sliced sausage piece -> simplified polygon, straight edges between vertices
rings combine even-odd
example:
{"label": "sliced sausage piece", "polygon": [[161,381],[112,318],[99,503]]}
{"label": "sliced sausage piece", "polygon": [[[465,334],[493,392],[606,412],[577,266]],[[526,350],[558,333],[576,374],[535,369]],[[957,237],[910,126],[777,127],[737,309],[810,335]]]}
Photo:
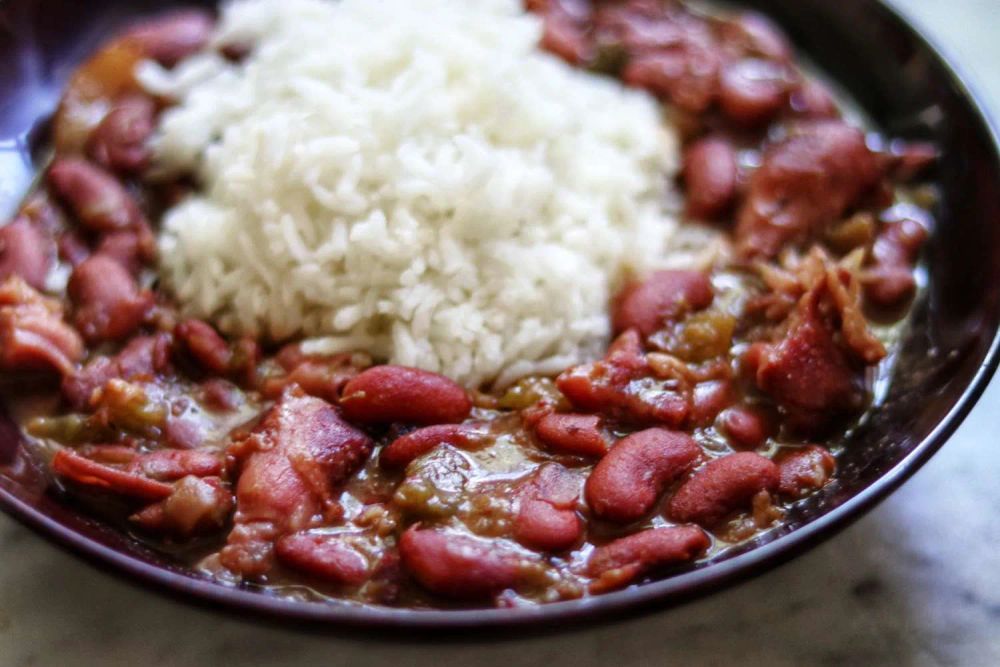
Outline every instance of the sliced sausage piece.
{"label": "sliced sausage piece", "polygon": [[882,179],[883,171],[878,158],[866,145],[864,133],[841,121],[815,121],[803,126],[786,139],[776,144],[766,151],[761,165],[751,177],[748,192],[738,216],[736,234],[737,250],[744,257],[772,257],[789,244],[803,244],[829,225],[839,220],[867,193],[871,192]]}
{"label": "sliced sausage piece", "polygon": [[709,462],[680,486],[670,501],[668,507],[669,516],[676,521],[686,523],[695,523],[708,528],[715,526],[732,512],[749,507],[754,496],[761,491],[773,492],[778,488],[780,477],[778,467],[768,459],[753,452],[741,452],[722,457]]}
{"label": "sliced sausage piece", "polygon": [[682,526],[650,529],[613,541],[594,550],[587,564],[587,574],[595,579],[588,588],[593,595],[625,586],[652,569],[691,561],[703,555],[708,549],[711,543],[709,538],[702,529],[695,526]]}
{"label": "sliced sausage piece", "polygon": [[130,517],[130,521],[148,532],[184,539],[215,533],[225,525],[233,508],[233,496],[218,477],[203,478],[192,475],[183,478],[174,484],[171,494],[163,500],[145,508]]}
{"label": "sliced sausage piece", "polygon": [[173,487],[169,484],[151,479],[142,475],[117,469],[91,460],[66,449],[61,449],[55,456],[52,462],[52,469],[55,473],[80,485],[106,491],[137,500],[158,501],[166,498],[173,492]]}
{"label": "sliced sausage piece", "polygon": [[584,528],[583,523],[575,509],[580,495],[581,478],[557,463],[549,463],[541,466],[538,470],[519,490],[520,498],[518,512],[514,521],[514,535],[516,540],[531,549],[556,552],[568,550],[580,542]]}
{"label": "sliced sausage piece", "polygon": [[589,457],[602,457],[608,450],[608,442],[604,434],[602,417],[595,415],[573,414],[553,414],[542,417],[535,426],[535,433],[539,440],[555,453]]}
{"label": "sliced sausage piece", "polygon": [[698,140],[685,149],[683,160],[683,174],[687,215],[696,219],[711,220],[726,213],[733,204],[737,192],[738,166],[736,151],[730,142],[720,137],[709,136]]}
{"label": "sliced sausage piece", "polygon": [[340,404],[345,417],[350,421],[363,424],[396,422],[401,423],[426,424],[459,423],[469,415],[472,405],[464,389],[455,382],[444,376],[419,369],[392,365],[384,365],[367,369],[349,381],[344,387]]}
{"label": "sliced sausage piece", "polygon": [[273,543],[278,537],[312,527],[338,508],[334,490],[351,475],[369,455],[373,445],[368,436],[343,421],[332,405],[289,388],[247,439],[233,444],[231,454],[243,463],[236,486],[237,509],[227,546],[220,552],[222,565],[245,577],[263,575],[271,569],[273,562]]}
{"label": "sliced sausage piece", "polygon": [[461,449],[477,447],[489,438],[489,430],[486,424],[478,423],[446,424],[421,428],[399,437],[384,448],[379,456],[379,463],[388,468],[404,468],[413,460],[439,446],[445,444]]}
{"label": "sliced sausage piece", "polygon": [[208,42],[212,34],[215,22],[213,16],[207,11],[195,9],[185,9],[168,13],[160,17],[139,23],[130,28],[123,37],[131,43],[138,44],[145,56],[154,60],[165,66],[172,66],[182,59],[202,49]]}
{"label": "sliced sausage piece", "polygon": [[128,173],[140,172],[147,167],[151,156],[151,150],[147,143],[155,128],[156,106],[152,99],[144,95],[130,94],[116,100],[113,107],[91,134],[88,144],[88,155],[98,164],[110,170]]}
{"label": "sliced sausage piece", "polygon": [[40,229],[24,218],[18,218],[0,229],[0,282],[16,274],[28,284],[35,289],[43,289],[53,257],[53,243]]}
{"label": "sliced sausage piece", "polygon": [[54,161],[48,172],[48,182],[53,191],[68,204],[81,225],[95,232],[106,232],[124,229],[140,223],[142,219],[138,206],[122,185],[113,175],[101,168],[80,158],[62,156]]}
{"label": "sliced sausage piece", "polygon": [[63,321],[61,305],[57,302],[42,296],[19,277],[13,275],[0,284],[0,367],[8,371],[53,371],[66,376],[73,372],[74,366],[84,355],[83,342],[77,332]]}
{"label": "sliced sausage piece", "polygon": [[300,532],[280,538],[276,544],[275,552],[278,559],[283,565],[318,578],[337,584],[357,586],[365,582],[371,574],[372,567],[367,558],[361,553],[350,545],[343,535],[304,532]]}
{"label": "sliced sausage piece", "polygon": [[600,518],[623,523],[636,521],[650,512],[667,486],[690,470],[701,456],[701,447],[686,433],[658,428],[652,428],[632,434],[618,442],[594,468],[585,485],[586,500],[594,515]]}
{"label": "sliced sausage piece", "polygon": [[714,297],[713,289],[709,279],[703,272],[676,270],[656,271],[644,281],[626,286],[619,295],[613,315],[613,322],[616,333],[635,328],[643,336],[649,336],[664,326],[667,321],[680,317],[687,313],[704,309],[710,305]]}
{"label": "sliced sausage piece", "polygon": [[98,254],[90,257],[73,270],[66,290],[75,305],[74,324],[88,342],[117,341],[131,336],[141,324],[153,304],[154,298],[150,290],[141,290],[132,275],[120,263],[109,257]]}
{"label": "sliced sausage piece", "polygon": [[114,357],[96,356],[82,368],[64,378],[62,385],[62,394],[73,409],[79,411],[90,405],[94,392],[112,379],[132,380],[138,378],[153,379],[157,373],[168,373],[170,369],[170,357],[171,339],[169,334],[160,334],[153,336],[143,336],[134,338]]}
{"label": "sliced sausage piece", "polygon": [[776,459],[780,474],[779,493],[794,498],[799,498],[813,491],[823,487],[832,477],[836,467],[836,461],[827,449],[818,445],[809,445],[798,449],[782,452]]}
{"label": "sliced sausage piece", "polygon": [[436,594],[455,599],[483,599],[518,585],[526,568],[532,565],[531,559],[500,543],[439,529],[422,529],[418,526],[413,526],[403,533],[399,543],[399,551],[403,568],[423,587]]}

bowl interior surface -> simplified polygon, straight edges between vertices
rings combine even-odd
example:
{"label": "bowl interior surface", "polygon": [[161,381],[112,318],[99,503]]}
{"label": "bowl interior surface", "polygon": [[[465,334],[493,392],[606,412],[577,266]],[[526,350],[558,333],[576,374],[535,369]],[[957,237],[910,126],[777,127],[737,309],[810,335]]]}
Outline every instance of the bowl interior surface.
{"label": "bowl interior surface", "polygon": [[[596,598],[516,610],[419,611],[366,608],[355,605],[292,602],[246,590],[218,585],[190,574],[179,564],[46,494],[44,480],[19,452],[19,431],[7,418],[0,418],[0,507],[47,537],[100,566],[185,598],[286,620],[315,622],[323,627],[393,627],[446,630],[529,625],[537,627],[598,618],[614,618],[646,608],[677,603],[771,567],[835,532],[898,486],[944,443],[981,393],[996,366],[1000,315],[1000,172],[996,137],[970,91],[937,51],[879,0],[752,0],[741,4],[765,11],[787,30],[801,51],[850,94],[887,135],[935,140],[944,154],[936,174],[942,195],[936,214],[937,225],[925,256],[927,285],[913,311],[884,405],[848,436],[837,481],[793,509],[787,523],[742,548],[684,574]],[[72,67],[128,20],[174,6],[216,3],[166,0],[9,0],[0,7],[0,216],[12,214],[38,168],[32,156]]]}

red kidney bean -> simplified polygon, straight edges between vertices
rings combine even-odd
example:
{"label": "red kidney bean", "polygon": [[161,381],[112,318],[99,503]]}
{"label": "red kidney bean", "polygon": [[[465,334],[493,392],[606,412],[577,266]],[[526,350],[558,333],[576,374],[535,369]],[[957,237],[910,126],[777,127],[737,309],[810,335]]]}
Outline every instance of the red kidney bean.
{"label": "red kidney bean", "polygon": [[71,267],[75,267],[87,258],[91,253],[90,249],[86,241],[82,236],[79,230],[71,230],[61,234],[58,238],[57,244],[59,258],[68,263]]}
{"label": "red kidney bean", "polygon": [[586,27],[581,24],[566,7],[570,3],[559,2],[549,2],[544,11],[543,25],[544,29],[540,45],[544,49],[558,56],[571,64],[578,65],[586,62],[590,59],[592,52],[592,46],[587,34]]}
{"label": "red kidney bean", "polygon": [[790,95],[790,107],[794,113],[804,117],[817,119],[838,117],[840,112],[829,89],[823,84],[813,79],[803,78],[798,87]]}
{"label": "red kidney bean", "polygon": [[73,212],[83,226],[95,232],[105,232],[123,229],[139,223],[142,217],[135,202],[116,178],[105,170],[82,159],[73,157],[61,157],[54,161],[48,172],[48,183],[55,193],[68,203]]}
{"label": "red kidney bean", "polygon": [[390,365],[382,365],[365,370],[346,384],[341,397],[341,407],[347,420],[363,423],[385,423],[396,422],[421,424],[456,423],[466,418],[471,410],[471,402],[463,388],[447,377],[419,369]]}
{"label": "red kidney bean", "polygon": [[514,537],[522,544],[534,550],[555,552],[569,550],[581,540],[584,524],[575,510],[580,494],[580,477],[558,464],[550,463],[542,466],[519,490],[520,499],[518,511],[514,521]]}
{"label": "red kidney bean", "polygon": [[693,467],[701,455],[701,449],[693,439],[685,433],[656,428],[652,428],[629,435],[618,442],[594,468],[585,485],[586,500],[594,515],[600,518],[623,523],[638,520],[652,510],[662,492],[674,481]]}
{"label": "red kidney bean", "polygon": [[174,332],[177,340],[183,343],[190,354],[201,366],[209,372],[218,375],[224,375],[229,372],[232,359],[232,353],[226,340],[209,324],[203,321],[195,319],[188,319],[178,324]]}
{"label": "red kidney bean", "polygon": [[42,289],[52,261],[52,241],[48,238],[34,225],[24,218],[17,218],[0,229],[0,282],[16,274],[33,288]]}
{"label": "red kidney bean", "polygon": [[540,419],[535,427],[535,434],[546,447],[557,453],[588,457],[601,457],[608,452],[608,443],[604,435],[602,418],[597,415],[569,414],[553,414],[547,415]]}
{"label": "red kidney bean", "polygon": [[653,568],[691,561],[704,554],[712,543],[703,530],[694,526],[681,526],[650,529],[611,542],[594,550],[587,564],[587,574],[595,579],[589,587],[591,593],[596,594],[622,587]]}
{"label": "red kidney bean", "polygon": [[808,493],[823,487],[833,475],[837,462],[826,448],[816,445],[809,445],[798,449],[782,451],[776,459],[779,470],[780,479],[778,487],[778,493],[795,498],[802,497]]}
{"label": "red kidney bean", "polygon": [[787,62],[793,57],[793,50],[783,32],[769,19],[763,15],[755,12],[743,12],[738,15],[721,23],[719,27],[719,34],[722,44],[737,51],[739,55],[755,56],[780,62]]}
{"label": "red kidney bean", "polygon": [[773,434],[774,428],[773,419],[762,409],[745,405],[738,405],[728,409],[720,415],[719,422],[720,429],[734,447],[738,449],[756,449],[764,445],[769,437]]}
{"label": "red kidney bean", "polygon": [[95,356],[82,368],[63,379],[62,388],[63,396],[74,410],[83,411],[89,406],[95,391],[103,386],[110,380],[116,378],[127,380],[140,376],[151,378],[156,374],[170,372],[170,350],[172,341],[169,334],[159,334],[155,336],[141,336],[131,339],[115,357]]}
{"label": "red kidney bean", "polygon": [[339,584],[356,586],[365,582],[371,574],[371,565],[366,557],[348,544],[342,535],[303,532],[282,537],[276,544],[275,553],[279,561],[286,566],[324,580]]}
{"label": "red kidney bean", "polygon": [[720,56],[717,52],[703,45],[689,44],[688,48],[664,50],[641,54],[629,60],[622,72],[622,80],[628,85],[645,89],[658,96],[668,99],[681,109],[693,113],[703,113],[715,100],[718,93],[718,76]]}
{"label": "red kidney bean", "polygon": [[668,506],[669,517],[679,522],[694,523],[707,527],[713,527],[732,512],[748,506],[752,498],[762,490],[775,491],[779,483],[779,472],[777,466],[767,458],[751,452],[739,452],[711,461],[695,473],[677,489]]}
{"label": "red kidney bean", "polygon": [[436,594],[457,599],[474,599],[488,597],[519,584],[523,570],[533,561],[500,543],[437,529],[421,529],[416,525],[404,532],[400,539],[399,550],[402,566],[423,587]]}
{"label": "red kidney bean", "polygon": [[697,140],[685,149],[683,160],[683,177],[685,185],[686,211],[688,215],[694,218],[706,220],[713,219],[726,213],[733,203],[737,192],[738,166],[736,152],[731,143],[725,139],[710,136]]}
{"label": "red kidney bean", "polygon": [[74,321],[77,328],[87,341],[93,342],[120,340],[128,337],[139,327],[153,303],[153,295],[147,290],[140,290],[135,280],[119,262],[102,255],[93,255],[75,268],[69,280],[68,293],[76,306]]}
{"label": "red kidney bean", "polygon": [[[155,238],[148,226],[143,223],[132,229],[113,232],[104,235],[101,239],[94,254],[100,254],[114,259],[120,263],[132,274],[138,274],[144,264],[152,261],[155,256]],[[74,266],[79,263],[74,261]]]}
{"label": "red kidney bean", "polygon": [[198,421],[182,416],[168,414],[163,427],[163,442],[169,447],[182,450],[193,450],[202,446],[206,435],[202,426]]}
{"label": "red kidney bean", "polygon": [[692,407],[689,419],[690,423],[696,426],[704,426],[710,424],[734,399],[730,380],[712,380],[697,384],[693,390]]}
{"label": "red kidney bean", "polygon": [[714,297],[711,282],[705,274],[697,271],[663,270],[654,273],[644,281],[626,286],[619,295],[613,312],[613,325],[618,333],[634,327],[642,336],[648,336],[663,327],[666,321],[680,316],[688,312],[704,309],[710,305]]}
{"label": "red kidney bean", "polygon": [[782,65],[766,60],[747,59],[726,64],[721,73],[719,102],[721,110],[733,121],[745,126],[757,126],[768,122],[784,108],[788,101],[790,85],[788,70]]}
{"label": "red kidney bean", "polygon": [[186,9],[172,12],[157,18],[136,24],[125,33],[124,37],[133,43],[137,43],[146,56],[166,66],[172,66],[182,59],[203,48],[208,42],[214,28],[214,19],[208,11],[194,9]]}
{"label": "red kidney bean", "polygon": [[442,444],[450,445],[461,449],[476,447],[485,441],[489,436],[489,429],[485,424],[477,422],[462,424],[445,424],[426,427],[411,432],[397,438],[382,450],[379,459],[380,464],[389,468],[403,468],[415,459]]}
{"label": "red kidney bean", "polygon": [[902,304],[913,296],[916,290],[917,284],[911,268],[906,267],[889,265],[890,266],[877,266],[865,272],[863,276],[863,284],[865,297],[871,303],[884,307],[892,307]]}
{"label": "red kidney bean", "polygon": [[872,256],[876,263],[886,265],[910,266],[915,262],[923,245],[928,237],[928,230],[918,221],[906,217],[902,217],[885,223],[872,248]]}
{"label": "red kidney bean", "polygon": [[892,175],[895,179],[905,182],[914,179],[935,164],[939,158],[939,152],[937,147],[934,143],[919,141],[905,141],[895,140],[890,143],[890,155],[892,159]]}
{"label": "red kidney bean", "polygon": [[130,173],[139,172],[147,168],[151,155],[151,150],[146,143],[155,130],[155,119],[156,107],[152,99],[144,95],[132,94],[116,100],[113,107],[91,134],[88,144],[88,155],[97,163],[109,169]]}

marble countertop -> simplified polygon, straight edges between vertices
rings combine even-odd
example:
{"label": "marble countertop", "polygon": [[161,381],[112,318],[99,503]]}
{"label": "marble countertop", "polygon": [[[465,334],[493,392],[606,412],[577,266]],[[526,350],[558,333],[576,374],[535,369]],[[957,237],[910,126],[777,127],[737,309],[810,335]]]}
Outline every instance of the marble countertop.
{"label": "marble countertop", "polygon": [[[90,666],[287,665],[458,665],[662,665],[666,664],[799,666],[806,665],[1000,665],[1000,496],[1000,454],[993,439],[1000,430],[1000,380],[995,382],[954,438],[901,490],[850,529],[795,561],[743,585],[672,611],[586,631],[494,643],[430,645],[331,638],[264,626],[190,607],[141,590],[99,572],[49,545],[5,516],[0,516],[0,667],[66,665]],[[942,42],[979,84],[992,108],[1000,110],[1000,75],[991,67],[999,57],[1000,0],[895,0]]]}

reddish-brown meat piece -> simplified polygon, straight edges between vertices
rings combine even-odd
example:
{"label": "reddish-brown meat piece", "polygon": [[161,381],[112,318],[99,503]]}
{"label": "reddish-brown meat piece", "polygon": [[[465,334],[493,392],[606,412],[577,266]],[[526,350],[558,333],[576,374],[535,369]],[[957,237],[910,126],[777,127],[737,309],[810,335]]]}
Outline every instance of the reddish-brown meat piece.
{"label": "reddish-brown meat piece", "polygon": [[52,460],[52,471],[80,485],[107,491],[119,495],[139,500],[158,501],[166,498],[174,491],[171,485],[138,474],[117,469],[88,459],[66,449],[61,449]]}
{"label": "reddish-brown meat piece", "polygon": [[81,410],[88,406],[95,391],[103,386],[111,379],[133,380],[138,378],[151,379],[158,373],[166,373],[170,371],[171,337],[167,334],[160,334],[153,336],[134,337],[115,357],[98,356],[92,359],[87,365],[64,378],[62,386],[63,395],[74,410]]}
{"label": "reddish-brown meat piece", "polygon": [[174,481],[190,475],[197,477],[207,477],[220,476],[223,471],[223,461],[218,453],[201,450],[169,450],[165,449],[153,451],[136,457],[127,466],[126,470],[160,481]]}
{"label": "reddish-brown meat piece", "polygon": [[108,169],[129,173],[142,171],[148,164],[152,152],[146,143],[155,129],[155,120],[156,106],[152,99],[144,95],[132,94],[116,100],[112,109],[91,134],[88,145],[88,154],[97,163]]}
{"label": "reddish-brown meat piece", "polygon": [[686,562],[696,559],[707,551],[711,543],[709,538],[702,529],[694,526],[681,526],[646,530],[611,542],[594,550],[587,564],[587,574],[595,579],[589,586],[590,593],[597,594],[618,588],[630,583],[643,574],[655,568]]}
{"label": "reddish-brown meat piece", "polygon": [[84,351],[83,343],[77,333],[63,321],[61,303],[44,297],[17,276],[11,276],[0,285],[0,367],[8,371],[53,371],[66,375],[72,372],[75,363],[83,357]]}
{"label": "reddish-brown meat piece", "polygon": [[149,532],[184,539],[210,534],[223,528],[233,508],[233,496],[218,477],[203,478],[192,475],[185,477],[174,484],[171,494],[163,500],[145,508],[130,517],[131,522]]}
{"label": "reddish-brown meat piece", "polygon": [[710,528],[716,525],[732,512],[748,507],[753,497],[761,491],[775,492],[779,484],[779,471],[777,466],[768,459],[751,452],[741,452],[710,461],[679,487],[669,502],[668,511],[671,518],[679,522],[694,523]]}
{"label": "reddish-brown meat piece", "polygon": [[855,411],[863,406],[865,395],[861,368],[835,340],[833,327],[823,321],[818,309],[819,294],[814,290],[803,297],[787,334],[776,344],[754,346],[749,354],[756,368],[755,377],[758,387],[773,399],[785,413],[788,423],[795,428],[807,432],[817,432],[839,415]]}
{"label": "reddish-brown meat piece", "polygon": [[557,453],[589,457],[602,457],[608,450],[609,444],[604,432],[602,418],[597,415],[567,414],[553,414],[542,417],[534,427],[536,436],[549,449]]}
{"label": "reddish-brown meat piece", "polygon": [[822,487],[830,480],[836,467],[836,461],[827,449],[818,445],[810,445],[797,449],[783,451],[775,460],[779,468],[780,478],[778,492],[789,497],[798,498]]}
{"label": "reddish-brown meat piece", "polygon": [[166,66],[172,66],[182,59],[203,48],[208,42],[214,28],[214,18],[209,12],[195,9],[187,9],[169,13],[161,17],[139,23],[130,28],[122,37],[130,42],[138,44],[144,55]]}
{"label": "reddish-brown meat piece", "polygon": [[132,335],[141,324],[153,304],[154,299],[151,291],[141,289],[126,268],[112,258],[102,255],[93,255],[74,269],[66,291],[75,304],[74,322],[77,328],[88,342],[96,342],[121,340]]}
{"label": "reddish-brown meat piece", "polygon": [[584,524],[575,510],[580,494],[581,478],[559,464],[549,463],[541,466],[537,471],[519,490],[520,503],[514,522],[514,536],[522,544],[534,550],[556,552],[570,549],[581,540]]}
{"label": "reddish-brown meat piece", "polygon": [[233,445],[233,454],[243,461],[236,488],[237,508],[227,546],[220,553],[222,565],[247,578],[269,572],[273,562],[273,542],[283,535],[313,527],[338,508],[334,491],[368,456],[373,444],[365,434],[344,422],[331,405],[319,399],[301,394],[290,388],[276,403],[249,437]]}
{"label": "reddish-brown meat piece", "polygon": [[379,463],[388,468],[402,468],[420,456],[443,444],[451,445],[460,449],[476,447],[485,442],[489,437],[489,428],[485,423],[475,422],[463,424],[445,424],[420,428],[397,438],[382,450],[379,456]]}
{"label": "reddish-brown meat piece", "polygon": [[60,157],[54,161],[48,172],[48,184],[57,195],[67,203],[81,224],[91,231],[104,232],[119,230],[138,224],[142,219],[137,204],[115,177],[103,169],[82,159],[73,157]]}
{"label": "reddish-brown meat piece", "polygon": [[712,285],[708,277],[700,271],[665,270],[653,273],[644,281],[627,285],[618,296],[613,315],[613,324],[616,332],[622,332],[635,327],[642,336],[648,336],[660,329],[669,321],[676,319],[687,313],[704,309],[710,305],[714,296]]}
{"label": "reddish-brown meat piece", "polygon": [[736,151],[730,142],[720,137],[708,136],[694,142],[685,149],[683,160],[683,176],[685,187],[686,211],[687,215],[698,219],[709,220],[725,214],[732,205],[737,192],[738,170]]}
{"label": "reddish-brown meat piece", "polygon": [[557,387],[574,406],[585,411],[602,413],[623,421],[643,424],[658,423],[674,426],[682,425],[690,414],[691,402],[690,391],[670,380],[661,380],[653,377],[639,346],[639,333],[631,328],[616,339],[604,360],[570,368],[556,378]]}
{"label": "reddish-brown meat piece", "polygon": [[282,537],[276,544],[275,552],[279,561],[286,566],[307,574],[333,583],[347,585],[360,585],[368,579],[371,573],[371,565],[366,557],[348,543],[344,535],[303,532]]}
{"label": "reddish-brown meat piece", "polygon": [[422,529],[418,526],[413,526],[403,533],[399,543],[399,551],[403,568],[423,587],[436,594],[455,599],[482,599],[518,585],[525,569],[532,565],[532,560],[501,543],[438,529]]}
{"label": "reddish-brown meat piece", "polygon": [[33,288],[42,289],[53,258],[53,243],[40,229],[25,218],[18,218],[0,229],[0,282],[16,274]]}
{"label": "reddish-brown meat piece", "polygon": [[803,244],[828,225],[840,219],[867,193],[873,190],[883,176],[878,157],[868,149],[863,132],[838,121],[825,121],[804,125],[786,139],[774,145],[765,153],[761,167],[752,175],[747,196],[739,213],[736,234],[738,252],[745,257],[772,257],[789,244]]}
{"label": "reddish-brown meat piece", "polygon": [[662,493],[672,482],[690,470],[701,456],[701,447],[686,433],[654,428],[631,434],[616,444],[594,468],[585,485],[586,500],[594,516],[622,523],[636,521],[651,511]]}
{"label": "reddish-brown meat piece", "polygon": [[441,375],[418,369],[391,365],[375,366],[364,371],[348,382],[344,387],[340,403],[344,416],[350,421],[358,423],[389,423],[394,422],[420,424],[455,423],[462,421],[469,415],[472,405],[464,389],[452,380]]}

